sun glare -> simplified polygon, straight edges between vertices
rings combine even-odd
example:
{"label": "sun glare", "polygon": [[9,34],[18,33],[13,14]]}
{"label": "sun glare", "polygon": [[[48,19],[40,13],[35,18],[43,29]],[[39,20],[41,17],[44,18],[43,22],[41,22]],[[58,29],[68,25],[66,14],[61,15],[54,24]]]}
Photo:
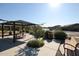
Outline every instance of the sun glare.
{"label": "sun glare", "polygon": [[51,2],[47,4],[51,5],[49,6],[52,7],[56,8],[60,6],[60,3],[56,3],[58,2],[54,3]]}

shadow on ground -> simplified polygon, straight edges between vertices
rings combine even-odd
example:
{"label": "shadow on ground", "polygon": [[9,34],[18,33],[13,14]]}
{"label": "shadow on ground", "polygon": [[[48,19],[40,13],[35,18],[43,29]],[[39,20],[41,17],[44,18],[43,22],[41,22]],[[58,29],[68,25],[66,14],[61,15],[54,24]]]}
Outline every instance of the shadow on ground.
{"label": "shadow on ground", "polygon": [[56,56],[63,56],[65,55],[61,53],[63,52],[60,51],[61,44],[60,44],[56,53]]}
{"label": "shadow on ground", "polygon": [[63,44],[65,41],[64,40],[60,40],[52,39],[57,43]]}
{"label": "shadow on ground", "polygon": [[14,56],[37,56],[39,51],[39,49],[37,48],[30,48],[25,46],[24,48],[20,48],[20,49],[16,55]]}
{"label": "shadow on ground", "polygon": [[14,47],[22,44],[26,42],[17,41],[14,43],[11,41],[14,39],[10,38],[6,38],[4,39],[0,39],[0,52],[1,52]]}
{"label": "shadow on ground", "polygon": [[56,55],[57,56],[64,56],[58,48]]}
{"label": "shadow on ground", "polygon": [[52,42],[53,39],[47,39],[45,40],[49,43]]}

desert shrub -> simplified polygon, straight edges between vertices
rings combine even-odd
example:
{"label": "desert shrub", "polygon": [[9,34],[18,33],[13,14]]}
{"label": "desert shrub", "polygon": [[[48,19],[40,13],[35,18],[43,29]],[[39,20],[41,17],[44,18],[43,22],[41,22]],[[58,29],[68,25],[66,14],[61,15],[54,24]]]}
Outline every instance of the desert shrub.
{"label": "desert shrub", "polygon": [[27,45],[29,47],[34,48],[38,48],[43,46],[44,45],[44,41],[42,40],[32,40],[28,42]]}
{"label": "desert shrub", "polygon": [[39,42],[39,47],[42,47],[44,45],[44,41],[42,40],[38,40]]}
{"label": "desert shrub", "polygon": [[46,31],[45,34],[45,38],[48,39],[53,39],[53,32],[49,31]]}
{"label": "desert shrub", "polygon": [[45,31],[41,29],[39,29],[35,32],[34,36],[37,38],[44,37]]}
{"label": "desert shrub", "polygon": [[39,27],[35,27],[32,31],[33,31],[33,34],[35,38],[39,38],[44,37],[44,35],[45,31],[41,28],[43,27],[37,26]]}
{"label": "desert shrub", "polygon": [[61,31],[56,31],[54,34],[55,39],[60,40],[65,40],[67,38],[67,34],[65,32]]}
{"label": "desert shrub", "polygon": [[34,35],[34,31],[30,30],[29,29],[29,33],[33,35]]}
{"label": "desert shrub", "polygon": [[37,26],[34,27],[30,27],[26,28],[26,32],[28,32],[33,35],[34,35],[35,38],[45,37],[44,36],[45,31],[41,28],[43,27]]}

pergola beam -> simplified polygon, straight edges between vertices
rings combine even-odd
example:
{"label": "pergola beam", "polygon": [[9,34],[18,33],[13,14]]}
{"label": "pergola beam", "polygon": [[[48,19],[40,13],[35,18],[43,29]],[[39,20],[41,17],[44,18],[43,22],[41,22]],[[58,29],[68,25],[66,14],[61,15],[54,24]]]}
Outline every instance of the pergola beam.
{"label": "pergola beam", "polygon": [[2,24],[2,40],[4,36],[4,24]]}
{"label": "pergola beam", "polygon": [[16,37],[15,34],[16,36],[15,31],[15,22],[13,22],[13,43],[17,42],[16,41]]}
{"label": "pergola beam", "polygon": [[24,28],[23,30],[24,27],[22,23],[21,27],[22,25],[22,38],[24,34]]}
{"label": "pergola beam", "polygon": [[[11,30],[9,31],[13,30],[13,34],[12,32],[13,36],[13,43],[17,42],[16,41],[16,28],[14,27],[18,26],[22,26],[20,27],[21,29],[22,37],[24,34],[24,27],[32,25],[37,25],[29,22],[28,22],[20,20],[17,21],[9,21],[0,23],[0,25],[2,29],[2,39],[4,36],[4,26],[6,26],[11,27],[9,29]],[[11,29],[12,27],[13,29]]]}

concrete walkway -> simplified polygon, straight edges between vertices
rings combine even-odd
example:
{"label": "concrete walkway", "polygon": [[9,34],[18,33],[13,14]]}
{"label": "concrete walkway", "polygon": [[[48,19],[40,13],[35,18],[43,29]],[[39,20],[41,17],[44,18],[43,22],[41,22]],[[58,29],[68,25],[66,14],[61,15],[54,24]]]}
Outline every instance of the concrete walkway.
{"label": "concrete walkway", "polygon": [[0,52],[0,56],[15,56],[18,52],[20,48],[24,48],[25,44],[22,44],[22,45],[14,47],[4,51]]}
{"label": "concrete walkway", "polygon": [[[55,56],[57,52],[58,49],[59,48],[61,52],[63,54],[64,54],[63,43],[60,47],[60,49],[59,46],[61,44],[59,43],[58,43],[53,40],[52,42],[47,42],[45,39],[44,43],[45,41],[45,45],[39,49],[41,50],[39,51],[37,56]],[[29,40],[30,38],[30,40],[34,39],[31,35],[27,34],[26,35],[23,39],[20,39],[20,41],[24,41],[25,43],[12,48],[5,50],[1,52],[0,51],[0,56],[13,56],[17,55],[18,51],[22,48],[23,49],[26,45],[26,44]],[[72,36],[71,40],[68,40],[68,39],[64,42],[67,43],[68,43],[74,46],[78,43],[76,41]],[[68,45],[64,46],[69,49],[74,50],[74,48]]]}
{"label": "concrete walkway", "polygon": [[[32,39],[33,39],[33,36],[28,34],[26,34],[23,39],[20,39],[17,41],[26,42],[22,44],[8,49],[1,52],[0,51],[0,56],[15,56],[18,52],[20,49],[25,47],[27,42]],[[4,44],[4,43],[3,42],[3,44]]]}
{"label": "concrete walkway", "polygon": [[[42,48],[41,46],[39,53],[38,51],[38,56],[55,56],[57,52],[58,48],[59,48],[62,54],[64,54],[64,52],[63,43],[60,47],[60,49],[59,47],[60,43],[58,43],[53,40],[52,42],[47,42],[45,39],[44,43],[45,41],[45,44]],[[26,43],[30,40],[36,39],[31,35],[27,34],[26,34],[23,39],[19,39],[19,41],[26,42],[22,44],[8,49],[1,52],[0,51],[0,56],[15,56],[21,48],[23,49],[26,45]],[[71,40],[66,39],[65,43],[71,44],[71,45],[75,46],[77,44],[77,40],[79,43],[79,39],[78,37],[76,41],[73,35],[71,39]],[[64,46],[69,49],[74,50],[74,48],[68,45]]]}
{"label": "concrete walkway", "polygon": [[[42,48],[41,46],[39,53],[38,51],[38,56],[55,56],[59,46],[59,43],[57,43],[54,41],[50,42],[50,43],[46,41],[45,42],[44,40],[45,44]],[[23,49],[26,45],[26,43],[24,43],[24,44],[14,47],[4,51],[0,52],[0,56],[15,56],[21,48]],[[26,42],[27,42],[27,41],[26,40]]]}
{"label": "concrete walkway", "polygon": [[49,43],[46,41],[45,40],[45,45],[41,48],[40,49],[39,54],[38,52],[38,56],[55,56],[57,51],[60,44],[55,42],[54,39],[53,41]]}

